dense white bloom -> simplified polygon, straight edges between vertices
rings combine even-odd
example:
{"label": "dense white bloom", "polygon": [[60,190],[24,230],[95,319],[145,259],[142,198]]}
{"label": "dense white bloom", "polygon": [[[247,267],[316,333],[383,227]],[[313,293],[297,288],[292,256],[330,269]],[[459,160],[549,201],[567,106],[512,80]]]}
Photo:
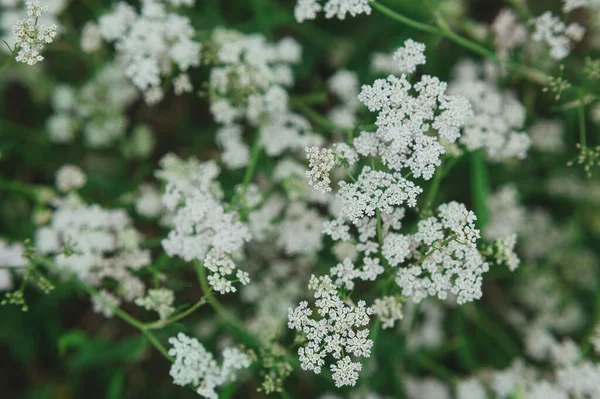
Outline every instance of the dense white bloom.
{"label": "dense white bloom", "polygon": [[302,22],[306,20],[316,19],[318,12],[323,11],[325,12],[325,17],[329,19],[335,17],[341,20],[345,19],[346,15],[349,14],[354,17],[355,16],[363,13],[369,15],[371,12],[371,8],[369,5],[369,0],[327,0],[324,6],[320,5],[320,0],[298,0],[294,11],[295,17],[298,22]]}
{"label": "dense white bloom", "polygon": [[585,28],[575,23],[569,24],[568,26],[557,17],[553,15],[551,11],[547,11],[529,22],[534,25],[535,30],[532,37],[535,41],[544,42],[550,47],[550,56],[556,60],[560,60],[568,56],[571,50],[572,42],[576,42],[581,41],[585,32]]}
{"label": "dense white bloom", "polygon": [[235,267],[232,256],[242,250],[244,245],[251,237],[248,226],[240,221],[237,213],[226,211],[220,200],[220,185],[214,180],[220,172],[218,167],[214,161],[200,163],[193,157],[184,162],[172,154],[167,154],[161,161],[161,169],[155,174],[167,182],[162,202],[168,210],[174,213],[172,221],[172,228],[162,243],[163,248],[169,257],[178,256],[187,261],[198,260],[212,273],[208,278],[209,283],[218,293],[236,292],[231,282],[235,277],[234,273]]}
{"label": "dense white bloom", "polygon": [[[165,67],[171,60],[182,72],[200,65],[200,55],[202,44],[193,40],[195,31],[189,18],[175,13],[169,12],[163,3],[156,0],[143,0],[140,12],[136,11],[133,7],[123,2],[118,3],[112,11],[102,16],[99,21],[100,34],[106,42],[114,42],[123,65],[123,70],[125,74],[140,90],[146,92],[150,88],[158,89],[161,85],[161,76],[169,73],[170,67]],[[160,101],[159,97],[155,95],[150,99],[156,102]]]}
{"label": "dense white bloom", "polygon": [[505,237],[497,239],[495,242],[496,249],[497,251],[495,255],[496,257],[496,261],[500,264],[506,264],[510,271],[513,271],[517,269],[521,261],[515,251],[515,249],[517,238],[517,234],[512,234]]}
{"label": "dense white bloom", "polygon": [[346,303],[340,298],[332,281],[328,276],[318,277],[312,276],[308,288],[315,291],[314,296],[318,314],[321,318],[319,320],[311,318],[313,311],[308,308],[308,302],[303,301],[294,309],[288,309],[288,327],[305,334],[308,341],[305,345],[299,348],[298,353],[302,369],[311,370],[319,374],[328,354],[337,360],[337,364],[331,366],[332,376],[337,387],[355,384],[361,367],[360,363],[351,361],[349,354],[358,357],[369,357],[373,341],[368,338],[368,329],[359,329],[368,325],[372,309],[366,306],[365,301],[359,301],[357,305],[351,305]]}
{"label": "dense white bloom", "polygon": [[374,314],[378,316],[382,323],[382,328],[385,329],[393,327],[395,323],[403,318],[402,305],[401,301],[398,300],[398,298],[391,296],[386,296],[384,297],[375,299],[373,306],[372,305]]}
{"label": "dense white bloom", "polygon": [[56,186],[60,191],[65,192],[76,190],[84,186],[86,182],[86,176],[82,170],[78,166],[72,165],[63,165],[56,173]]}
{"label": "dense white bloom", "polygon": [[410,239],[406,236],[400,234],[390,233],[384,239],[382,247],[382,254],[386,259],[390,265],[395,267],[404,262],[409,255],[411,251],[411,243]]}
{"label": "dense white bloom", "polygon": [[376,209],[380,209],[384,213],[391,214],[396,206],[406,204],[411,207],[416,206],[416,198],[423,190],[410,181],[404,178],[398,173],[393,174],[382,171],[373,170],[366,166],[363,169],[356,182],[350,183],[344,182],[340,182],[340,188],[337,194],[342,203],[344,212],[353,223],[364,216],[374,217]]}
{"label": "dense white bloom", "polygon": [[170,371],[174,384],[184,386],[190,384],[195,387],[199,395],[209,399],[218,399],[215,389],[227,383],[235,380],[238,371],[249,367],[251,362],[250,358],[238,348],[227,348],[223,350],[223,363],[219,366],[211,353],[207,351],[195,338],[191,338],[180,332],[176,337],[171,337],[168,342],[173,346],[168,352],[169,356],[175,357],[175,361],[171,367]]}
{"label": "dense white bloom", "polygon": [[162,320],[166,319],[169,315],[175,311],[175,308],[172,306],[174,301],[174,292],[168,289],[160,288],[162,289],[149,289],[145,297],[136,298],[135,304],[149,310],[155,311],[159,314],[159,318]]}
{"label": "dense white bloom", "polygon": [[331,191],[329,174],[335,165],[335,160],[334,155],[331,149],[321,149],[317,147],[305,148],[308,160],[309,158],[309,169],[306,173],[306,176],[310,185],[315,187],[318,190],[325,193]]}
{"label": "dense white bloom", "polygon": [[27,12],[29,16],[35,18],[29,18],[18,20],[13,27],[12,31],[15,38],[15,47],[19,50],[14,60],[25,63],[29,65],[33,65],[45,59],[40,53],[46,44],[52,43],[57,33],[57,25],[46,26],[38,24],[38,19],[43,13],[48,11],[48,6],[41,6],[40,1],[27,1]]}
{"label": "dense white bloom", "polygon": [[488,159],[498,162],[508,158],[516,157],[521,159],[525,158],[532,141],[526,133],[519,130],[524,126],[526,114],[525,108],[511,92],[498,90],[495,80],[484,80],[479,77],[483,67],[472,70],[473,65],[467,61],[459,64],[456,69],[456,77],[449,89],[450,93],[466,97],[473,107],[474,117],[467,119],[460,141],[468,150],[473,151],[481,148],[485,149]]}
{"label": "dense white bloom", "polygon": [[[124,210],[107,210],[95,205],[85,205],[74,195],[61,200],[53,214],[49,225],[40,227],[36,233],[36,247],[40,253],[54,256],[54,262],[60,269],[70,272],[86,283],[97,286],[106,278],[118,282],[115,292],[105,296],[113,302],[115,298],[121,298],[127,301],[131,301],[144,294],[146,284],[133,272],[151,264],[150,251],[139,249],[140,235],[132,226],[130,218]],[[106,309],[97,303],[98,309],[106,313]],[[61,251],[65,247],[70,251]]]}
{"label": "dense white bloom", "polygon": [[395,51],[393,58],[397,65],[399,73],[406,73],[411,74],[415,72],[418,65],[423,65],[427,62],[424,53],[425,49],[425,45],[422,43],[411,40],[413,39],[408,39],[404,42],[404,46]]}
{"label": "dense white bloom", "polygon": [[[378,112],[376,123],[378,128],[376,134],[371,134],[369,149],[365,148],[365,137],[355,145],[358,153],[365,156],[379,154],[386,167],[399,172],[408,167],[414,176],[429,179],[433,176],[435,167],[441,165],[440,156],[445,153],[445,149],[438,139],[442,138],[452,143],[460,137],[460,129],[472,115],[471,107],[466,99],[446,94],[447,84],[429,75],[422,76],[420,81],[413,86],[403,74],[400,78],[391,75],[386,79],[377,79],[372,86],[364,85],[358,98],[373,112]],[[440,136],[432,135],[432,129]]]}
{"label": "dense white bloom", "polygon": [[350,357],[346,356],[331,366],[332,378],[335,383],[336,387],[348,386],[354,386],[359,376],[359,372],[362,368],[361,364],[357,362],[352,362]]}
{"label": "dense white bloom", "polygon": [[411,258],[417,262],[406,267],[400,267],[397,272],[396,283],[402,288],[403,296],[411,297],[416,304],[428,296],[436,296],[441,299],[446,299],[449,293],[456,295],[458,305],[478,299],[482,296],[482,274],[489,270],[489,266],[483,259],[476,247],[476,241],[479,237],[479,231],[474,227],[475,216],[473,212],[467,210],[465,206],[455,202],[441,204],[436,215],[422,220],[418,224],[418,230],[416,234],[409,236],[413,242],[411,248],[424,248],[411,253]]}
{"label": "dense white bloom", "polygon": [[295,83],[291,67],[300,61],[301,46],[291,38],[285,38],[276,43],[267,42],[266,38],[259,34],[242,34],[236,31],[218,28],[213,32],[213,42],[217,49],[216,64],[211,70],[209,82],[210,90],[211,112],[219,124],[228,124],[241,122],[245,118],[252,126],[259,126],[273,118],[277,118],[288,112],[288,95],[285,89]]}

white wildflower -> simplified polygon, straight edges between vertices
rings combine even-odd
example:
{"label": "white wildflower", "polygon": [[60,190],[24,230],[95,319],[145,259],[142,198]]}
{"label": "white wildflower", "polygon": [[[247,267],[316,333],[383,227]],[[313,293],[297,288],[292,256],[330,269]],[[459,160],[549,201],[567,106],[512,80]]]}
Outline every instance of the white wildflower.
{"label": "white wildflower", "polygon": [[325,193],[331,191],[329,174],[335,165],[335,158],[332,149],[323,149],[316,147],[307,148],[306,149],[307,157],[309,160],[309,169],[306,173],[306,177],[308,178],[308,183],[313,186],[318,190]]}
{"label": "white wildflower", "polygon": [[385,329],[394,327],[395,322],[403,319],[402,304],[396,297],[392,296],[386,296],[384,297],[375,299],[373,306],[373,310],[374,314],[378,316],[382,323],[382,328]]}
{"label": "white wildflower", "polygon": [[78,166],[72,165],[63,165],[56,173],[56,186],[60,191],[65,192],[76,190],[84,186],[86,182],[86,176],[82,170]]}
{"label": "white wildflower", "polygon": [[160,320],[165,320],[169,315],[175,311],[175,308],[172,306],[174,302],[174,295],[172,290],[162,288],[160,289],[150,289],[145,297],[136,299],[135,304],[147,310],[151,310],[157,312],[159,315]]}

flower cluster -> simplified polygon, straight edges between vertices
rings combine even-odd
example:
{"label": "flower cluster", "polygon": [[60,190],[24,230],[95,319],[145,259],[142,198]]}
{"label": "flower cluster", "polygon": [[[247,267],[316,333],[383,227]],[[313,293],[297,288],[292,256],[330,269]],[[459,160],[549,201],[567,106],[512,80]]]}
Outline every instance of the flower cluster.
{"label": "flower cluster", "polygon": [[114,43],[122,61],[124,73],[138,89],[145,93],[146,103],[153,104],[160,102],[163,96],[161,77],[171,75],[172,63],[182,72],[200,65],[200,55],[202,44],[194,40],[195,31],[188,17],[169,11],[163,2],[156,0],[142,0],[140,12],[125,2],[119,2],[110,13],[103,15],[98,22],[99,33],[103,40]]}
{"label": "flower cluster", "polygon": [[170,337],[169,342],[173,347],[168,351],[169,356],[173,356],[175,360],[170,370],[170,374],[173,378],[174,384],[183,386],[192,385],[200,396],[209,399],[217,399],[218,395],[215,390],[222,385],[235,380],[238,372],[250,366],[251,362],[250,358],[238,348],[227,348],[222,351],[223,360],[221,365],[218,364],[211,353],[207,351],[197,339],[189,337],[180,332],[176,337]]}
{"label": "flower cluster", "polygon": [[531,140],[525,132],[520,131],[524,124],[526,115],[525,108],[511,92],[499,90],[496,83],[496,76],[487,76],[485,80],[480,77],[483,67],[468,61],[464,61],[457,66],[455,73],[455,79],[451,84],[449,90],[452,94],[464,96],[472,104],[474,116],[466,121],[462,136],[459,141],[466,146],[469,151],[484,149],[489,159],[497,162],[514,157],[524,159],[531,144]]}
{"label": "flower cluster", "polygon": [[267,42],[264,36],[257,34],[245,35],[233,30],[216,29],[213,34],[212,45],[216,48],[209,81],[211,106],[211,112],[215,120],[220,124],[229,125],[245,119],[253,126],[258,126],[271,117],[287,112],[288,95],[285,89],[293,84],[295,78],[290,67],[300,61],[301,53],[301,46],[291,38],[285,38],[276,43]]}
{"label": "flower cluster", "polygon": [[532,36],[533,40],[546,43],[550,48],[550,55],[553,59],[560,60],[568,56],[571,50],[572,42],[580,42],[585,34],[585,28],[577,23],[573,23],[566,25],[560,18],[553,15],[551,11],[546,12],[529,22],[534,25],[535,30]]}
{"label": "flower cluster", "polygon": [[162,289],[149,289],[146,296],[135,299],[135,304],[144,308],[147,310],[151,310],[157,312],[161,320],[165,319],[176,310],[173,306],[174,300],[174,292],[168,289],[160,288]]}
{"label": "flower cluster", "polygon": [[319,320],[311,318],[313,312],[308,306],[308,302],[303,301],[294,309],[290,309],[288,315],[288,327],[303,333],[308,341],[298,352],[302,368],[319,374],[328,354],[338,361],[331,365],[332,377],[337,387],[348,385],[355,385],[362,366],[359,362],[353,362],[349,355],[353,355],[357,357],[369,357],[373,341],[368,339],[369,329],[358,329],[369,324],[369,316],[373,312],[362,300],[355,305],[344,302],[340,297],[334,284],[328,276],[318,277],[312,276],[309,285],[309,289],[314,290],[315,305],[318,309]]}
{"label": "flower cluster", "polygon": [[450,293],[456,296],[456,303],[461,304],[481,298],[482,275],[489,270],[489,266],[475,246],[480,234],[473,224],[476,218],[472,211],[468,211],[464,205],[454,202],[440,205],[437,211],[437,215],[421,220],[418,224],[418,232],[409,236],[413,250],[407,258],[415,261],[406,267],[397,269],[396,283],[401,287],[403,295],[412,298],[416,303],[429,296],[436,296],[441,299],[446,299]]}
{"label": "flower cluster", "polygon": [[11,290],[13,287],[13,281],[10,269],[5,269],[3,267],[19,269],[24,267],[28,264],[27,260],[23,258],[23,247],[19,244],[10,245],[4,240],[0,238],[0,291]]}
{"label": "flower cluster", "polygon": [[45,59],[40,53],[46,44],[52,43],[57,34],[57,25],[53,25],[47,26],[38,24],[38,19],[43,13],[48,11],[48,7],[41,5],[39,1],[27,1],[27,13],[30,18],[18,20],[13,27],[12,31],[15,38],[15,47],[19,49],[15,60],[29,65],[33,65]]}
{"label": "flower cluster", "polygon": [[125,109],[133,103],[138,97],[137,91],[127,80],[118,66],[109,64],[98,71],[94,77],[80,88],[63,85],[57,86],[52,97],[52,104],[55,113],[47,120],[46,125],[50,139],[56,143],[66,144],[73,142],[77,131],[82,131],[85,145],[91,148],[105,148],[122,139],[128,129],[128,121],[124,113]]}
{"label": "flower cluster", "polygon": [[[129,302],[144,295],[146,287],[144,282],[133,272],[151,264],[150,250],[140,249],[141,236],[133,226],[131,220],[124,210],[106,210],[97,205],[86,205],[75,194],[59,200],[53,214],[49,225],[40,227],[36,232],[36,249],[41,254],[53,255],[56,266],[75,275],[82,281],[93,286],[100,286],[105,279],[114,281],[118,283],[114,294],[103,290],[103,296],[114,305],[119,305],[121,298]],[[107,315],[112,315],[112,311],[103,302],[95,301],[95,310]]]}
{"label": "flower cluster", "polygon": [[[236,292],[230,280],[234,274],[235,266],[233,259],[251,237],[248,227],[238,219],[236,212],[227,212],[221,202],[221,190],[218,182],[214,180],[219,175],[219,169],[215,162],[199,163],[194,157],[184,161],[169,153],[161,161],[162,169],[156,172],[157,176],[166,182],[165,192],[163,196],[163,203],[169,211],[174,213],[172,220],[173,227],[162,243],[163,248],[170,257],[178,256],[187,261],[199,261],[212,272],[209,282],[214,289],[221,293]],[[238,270],[234,275],[243,285],[249,282],[248,275]]]}
{"label": "flower cluster", "polygon": [[398,77],[391,75],[386,79],[377,79],[372,86],[364,85],[359,95],[359,100],[365,104],[371,112],[378,112],[376,123],[378,128],[376,133],[362,133],[355,141],[355,146],[358,153],[365,156],[379,155],[384,164],[391,169],[400,172],[408,168],[414,177],[421,177],[427,180],[432,177],[436,166],[441,165],[440,156],[446,152],[439,139],[444,139],[453,144],[460,137],[460,130],[472,116],[471,108],[466,98],[446,94],[447,84],[432,76],[425,75],[413,86],[404,75]]}
{"label": "flower cluster", "polygon": [[336,17],[341,20],[345,19],[347,14],[354,16],[361,14],[371,14],[371,8],[369,4],[369,0],[327,0],[324,6],[320,4],[320,0],[298,0],[294,11],[295,17],[298,22],[302,22],[308,20],[316,19],[318,13],[322,11],[325,13],[325,17],[329,19]]}

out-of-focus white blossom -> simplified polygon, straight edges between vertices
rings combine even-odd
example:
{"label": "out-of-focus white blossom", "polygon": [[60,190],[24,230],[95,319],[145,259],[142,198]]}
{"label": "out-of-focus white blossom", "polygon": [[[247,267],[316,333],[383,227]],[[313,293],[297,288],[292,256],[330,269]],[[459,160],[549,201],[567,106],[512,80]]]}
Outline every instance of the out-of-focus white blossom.
{"label": "out-of-focus white blossom", "polygon": [[65,192],[76,190],[84,186],[86,182],[86,176],[82,170],[78,166],[74,165],[64,165],[57,171],[56,176],[56,186],[60,191]]}

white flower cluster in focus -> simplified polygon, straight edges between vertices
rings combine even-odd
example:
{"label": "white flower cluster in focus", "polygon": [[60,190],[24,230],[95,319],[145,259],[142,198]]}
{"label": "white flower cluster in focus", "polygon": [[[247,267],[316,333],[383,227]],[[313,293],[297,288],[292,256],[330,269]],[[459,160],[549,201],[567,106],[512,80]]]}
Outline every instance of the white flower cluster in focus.
{"label": "white flower cluster in focus", "polygon": [[308,342],[298,350],[302,369],[309,370],[319,374],[324,365],[327,355],[331,355],[337,362],[331,365],[332,377],[337,387],[348,385],[354,386],[358,378],[358,373],[362,367],[361,363],[352,361],[350,354],[359,357],[369,357],[373,341],[368,338],[369,331],[367,328],[359,329],[368,325],[370,316],[373,312],[371,308],[367,307],[364,301],[359,301],[357,305],[347,303],[341,299],[334,284],[328,276],[318,277],[312,276],[308,288],[314,291],[315,304],[320,320],[312,318],[314,312],[308,308],[308,302],[303,301],[294,309],[289,309],[288,316],[288,327],[304,334]]}
{"label": "white flower cluster in focus", "polygon": [[394,75],[407,74],[411,74],[415,72],[418,65],[424,65],[426,62],[426,58],[424,54],[425,46],[423,43],[417,42],[411,39],[407,39],[404,43],[404,46],[399,48],[392,54],[378,53],[373,53],[371,61],[371,68],[375,73],[396,74]]}
{"label": "white flower cluster in focus", "polygon": [[369,0],[326,0],[325,6],[321,5],[320,0],[298,0],[294,10],[295,17],[298,22],[302,22],[308,20],[316,19],[318,13],[322,11],[325,13],[325,17],[329,19],[336,17],[341,20],[345,19],[347,14],[349,14],[353,17],[360,14],[370,14],[372,10],[369,4]]}
{"label": "white flower cluster in focus", "polygon": [[57,33],[57,27],[55,24],[48,26],[38,24],[38,19],[44,13],[48,11],[48,7],[41,5],[39,1],[27,1],[27,13],[31,18],[22,19],[17,21],[13,27],[12,31],[15,38],[15,48],[19,49],[15,60],[29,65],[33,65],[45,59],[40,53],[46,44],[52,43]]}
{"label": "white flower cluster in focus", "polygon": [[440,142],[440,137],[453,144],[460,136],[460,130],[472,116],[471,106],[465,98],[446,94],[447,84],[434,77],[427,75],[422,76],[419,82],[413,85],[408,81],[405,75],[398,77],[391,75],[386,79],[377,79],[372,86],[364,85],[358,99],[365,104],[371,112],[378,112],[376,123],[378,128],[376,133],[363,132],[354,142],[357,152],[364,156],[380,156],[384,164],[391,169],[398,172],[409,169],[414,177],[421,177],[427,180],[433,176],[436,166],[441,165],[440,156],[446,152],[444,147]]}
{"label": "white flower cluster in focus", "polygon": [[168,352],[169,356],[175,357],[175,361],[171,367],[170,371],[174,384],[182,386],[192,385],[200,396],[209,399],[218,399],[217,388],[236,379],[238,372],[249,367],[251,363],[250,357],[237,348],[227,348],[222,351],[223,360],[220,366],[216,361],[211,353],[207,351],[197,339],[189,337],[180,332],[176,337],[171,337],[168,342],[173,346]]}
{"label": "white flower cluster in focus", "polygon": [[472,211],[468,211],[464,205],[456,202],[439,205],[437,215],[421,220],[418,224],[418,232],[409,236],[413,250],[408,257],[410,261],[406,267],[400,267],[397,272],[396,282],[400,287],[404,296],[412,298],[417,303],[429,296],[436,296],[441,299],[446,299],[450,293],[456,295],[458,305],[481,298],[482,294],[482,275],[489,270],[489,266],[483,259],[476,246],[480,234],[473,224],[476,218]]}
{"label": "white flower cluster in focus", "polygon": [[308,160],[309,158],[309,169],[306,173],[309,185],[313,186],[318,190],[324,193],[331,191],[329,174],[335,165],[335,158],[331,149],[321,149],[317,147],[305,148]]}

